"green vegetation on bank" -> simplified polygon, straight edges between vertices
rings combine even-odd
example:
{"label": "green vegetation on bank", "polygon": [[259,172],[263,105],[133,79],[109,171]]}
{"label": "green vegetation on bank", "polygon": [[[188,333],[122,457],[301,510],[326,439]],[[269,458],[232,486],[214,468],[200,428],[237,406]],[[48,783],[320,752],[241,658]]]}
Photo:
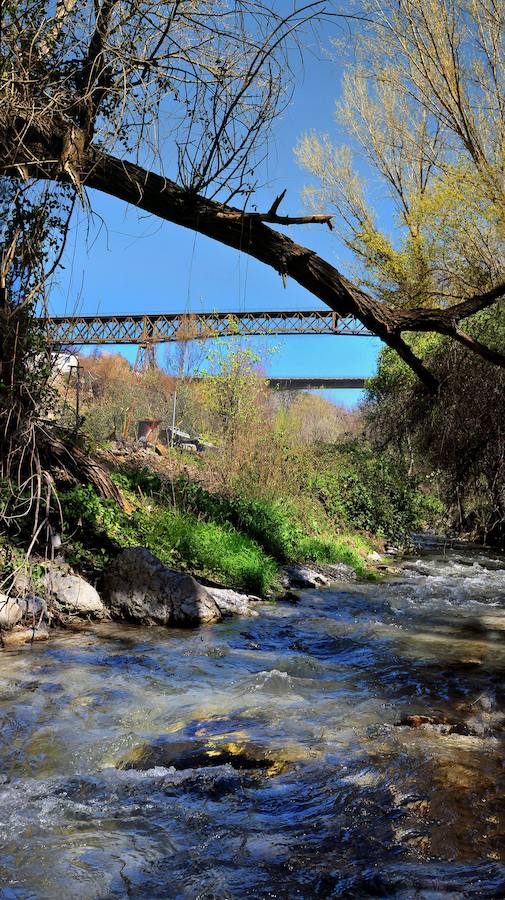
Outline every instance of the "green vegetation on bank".
{"label": "green vegetation on bank", "polygon": [[261,595],[276,590],[279,566],[291,562],[350,564],[361,577],[370,575],[367,556],[373,548],[372,534],[384,539],[401,541],[414,529],[421,526],[429,510],[424,498],[384,456],[375,456],[367,447],[354,443],[314,449],[311,455],[293,452],[287,465],[292,473],[298,472],[297,492],[268,498],[211,489],[181,473],[169,480],[146,467],[123,467],[112,475],[131,505],[131,512],[123,512],[114,501],[101,499],[90,486],[77,486],[61,494],[68,551],[75,562],[103,567],[119,548],[141,545],[147,547],[168,565]]}
{"label": "green vegetation on bank", "polygon": [[71,540],[71,554],[76,563],[88,562],[101,567],[120,549],[133,546],[146,546],[166,564],[178,569],[186,569],[197,575],[217,579],[225,584],[263,595],[275,586],[277,567],[273,559],[253,540],[229,524],[206,521],[190,513],[179,510],[159,498],[148,503],[137,495],[130,494],[135,506],[130,514],[123,512],[114,502],[100,498],[90,486],[78,486],[62,495],[62,504],[69,533],[77,529],[75,538]]}
{"label": "green vegetation on bank", "polygon": [[[69,533],[76,532],[70,540],[70,556],[77,563],[88,563],[101,567],[121,548],[140,545],[148,548],[165,563],[178,569],[186,569],[197,575],[217,580],[226,585],[264,595],[276,589],[279,564],[290,562],[348,563],[363,577],[368,570],[364,558],[371,548],[370,542],[356,536],[320,537],[304,533],[299,522],[282,513],[280,507],[241,498],[230,502],[230,518],[225,516],[226,498],[218,498],[207,509],[190,512],[173,506],[167,494],[152,500],[149,504],[130,494],[136,506],[130,514],[124,513],[114,502],[100,498],[90,486],[78,486],[62,495],[61,500]],[[233,524],[233,507],[240,509],[241,529]],[[270,522],[278,529],[272,540],[269,529]],[[245,521],[244,510],[251,516],[248,525]],[[211,511],[212,505],[217,510],[215,519]]]}
{"label": "green vegetation on bank", "polygon": [[[372,447],[364,434],[359,411],[351,412],[307,393],[282,401],[270,392],[257,370],[258,358],[245,348],[234,349],[226,343],[212,363],[217,371],[202,383],[179,383],[177,391],[180,425],[209,438],[217,449],[197,455],[159,446],[160,456],[139,446],[135,433],[141,390],[145,385],[142,414],[163,424],[171,399],[171,382],[158,370],[138,379],[125,361],[105,355],[88,358],[81,408],[86,418],[82,435],[75,439],[75,453],[86,459],[92,446],[99,450],[110,472],[103,470],[110,498],[121,492],[126,504],[102,497],[88,479],[55,479],[54,502],[38,533],[48,536],[41,553],[47,553],[50,534],[61,533],[64,559],[78,566],[103,569],[123,547],[144,546],[171,567],[263,596],[277,590],[280,566],[295,562],[311,564],[347,563],[362,577],[373,575],[368,559],[371,549],[381,549],[385,542],[405,544],[413,531],[433,522],[433,503],[419,491],[402,458],[393,448]],[[29,517],[15,521],[17,545],[29,547],[31,536]],[[104,435],[119,434],[113,455],[104,450]],[[62,394],[63,408],[70,401],[66,382]],[[96,411],[100,417],[100,428],[96,430]]]}

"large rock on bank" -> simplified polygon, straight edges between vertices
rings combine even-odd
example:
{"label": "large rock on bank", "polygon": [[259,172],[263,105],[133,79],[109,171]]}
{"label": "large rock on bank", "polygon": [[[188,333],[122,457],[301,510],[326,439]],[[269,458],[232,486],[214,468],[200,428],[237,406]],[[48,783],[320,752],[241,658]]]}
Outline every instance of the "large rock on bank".
{"label": "large rock on bank", "polygon": [[222,617],[217,604],[208,591],[189,574],[177,572],[168,568],[146,548],[132,548],[121,552],[111,565],[103,579],[102,596],[108,610],[113,618],[141,624],[152,624],[185,627],[218,622]]}
{"label": "large rock on bank", "polygon": [[87,618],[100,619],[106,617],[106,610],[96,589],[81,577],[76,575],[66,573],[52,567],[48,571],[46,577],[46,586],[59,611],[66,615]]}

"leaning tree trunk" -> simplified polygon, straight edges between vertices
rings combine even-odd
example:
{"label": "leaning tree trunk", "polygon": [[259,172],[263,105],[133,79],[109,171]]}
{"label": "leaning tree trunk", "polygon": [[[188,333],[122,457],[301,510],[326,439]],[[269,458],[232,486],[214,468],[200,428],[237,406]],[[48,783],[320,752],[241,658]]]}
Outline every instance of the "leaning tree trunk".
{"label": "leaning tree trunk", "polygon": [[341,316],[353,315],[398,353],[432,394],[438,388],[437,380],[414,353],[403,337],[403,332],[432,331],[450,336],[490,362],[505,368],[505,355],[481,344],[462,330],[459,324],[464,318],[490,305],[505,294],[505,282],[485,293],[463,300],[449,308],[399,310],[377,300],[355,285],[316,253],[269,226],[284,226],[315,223],[331,225],[331,215],[292,217],[278,215],[278,208],[284,194],[279,195],[266,213],[246,212],[207,198],[185,189],[171,180],[128,161],[116,158],[90,143],[88,134],[56,115],[39,117],[36,123],[18,111],[7,107],[0,111],[0,174],[29,177],[72,183],[83,197],[84,187],[93,188],[131,204],[160,218],[200,233],[251,256],[276,270],[285,282],[288,275]]}

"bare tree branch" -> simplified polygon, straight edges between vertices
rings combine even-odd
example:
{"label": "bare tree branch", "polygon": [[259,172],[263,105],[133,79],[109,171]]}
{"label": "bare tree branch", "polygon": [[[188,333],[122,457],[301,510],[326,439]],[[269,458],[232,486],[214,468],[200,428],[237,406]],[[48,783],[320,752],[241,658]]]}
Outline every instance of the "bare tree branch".
{"label": "bare tree branch", "polygon": [[112,13],[118,0],[104,0],[98,10],[95,26],[81,71],[76,80],[78,90],[81,95],[78,102],[78,115],[80,124],[89,142],[93,136],[96,117],[100,104],[106,92],[109,82],[107,61],[104,53],[105,45],[109,31]]}

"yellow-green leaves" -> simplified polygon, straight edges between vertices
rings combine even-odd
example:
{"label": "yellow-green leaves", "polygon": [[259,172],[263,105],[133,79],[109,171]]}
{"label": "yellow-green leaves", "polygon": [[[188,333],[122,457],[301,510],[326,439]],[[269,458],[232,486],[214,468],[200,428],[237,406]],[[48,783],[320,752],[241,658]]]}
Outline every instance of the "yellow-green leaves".
{"label": "yellow-green leaves", "polygon": [[310,206],[335,214],[336,234],[355,255],[360,282],[382,300],[401,307],[444,306],[488,288],[503,276],[505,261],[505,0],[465,0],[461,4],[440,0],[364,0],[366,16],[357,28],[336,106],[336,136],[311,132],[302,137],[295,151],[298,161],[313,176],[303,195]]}

